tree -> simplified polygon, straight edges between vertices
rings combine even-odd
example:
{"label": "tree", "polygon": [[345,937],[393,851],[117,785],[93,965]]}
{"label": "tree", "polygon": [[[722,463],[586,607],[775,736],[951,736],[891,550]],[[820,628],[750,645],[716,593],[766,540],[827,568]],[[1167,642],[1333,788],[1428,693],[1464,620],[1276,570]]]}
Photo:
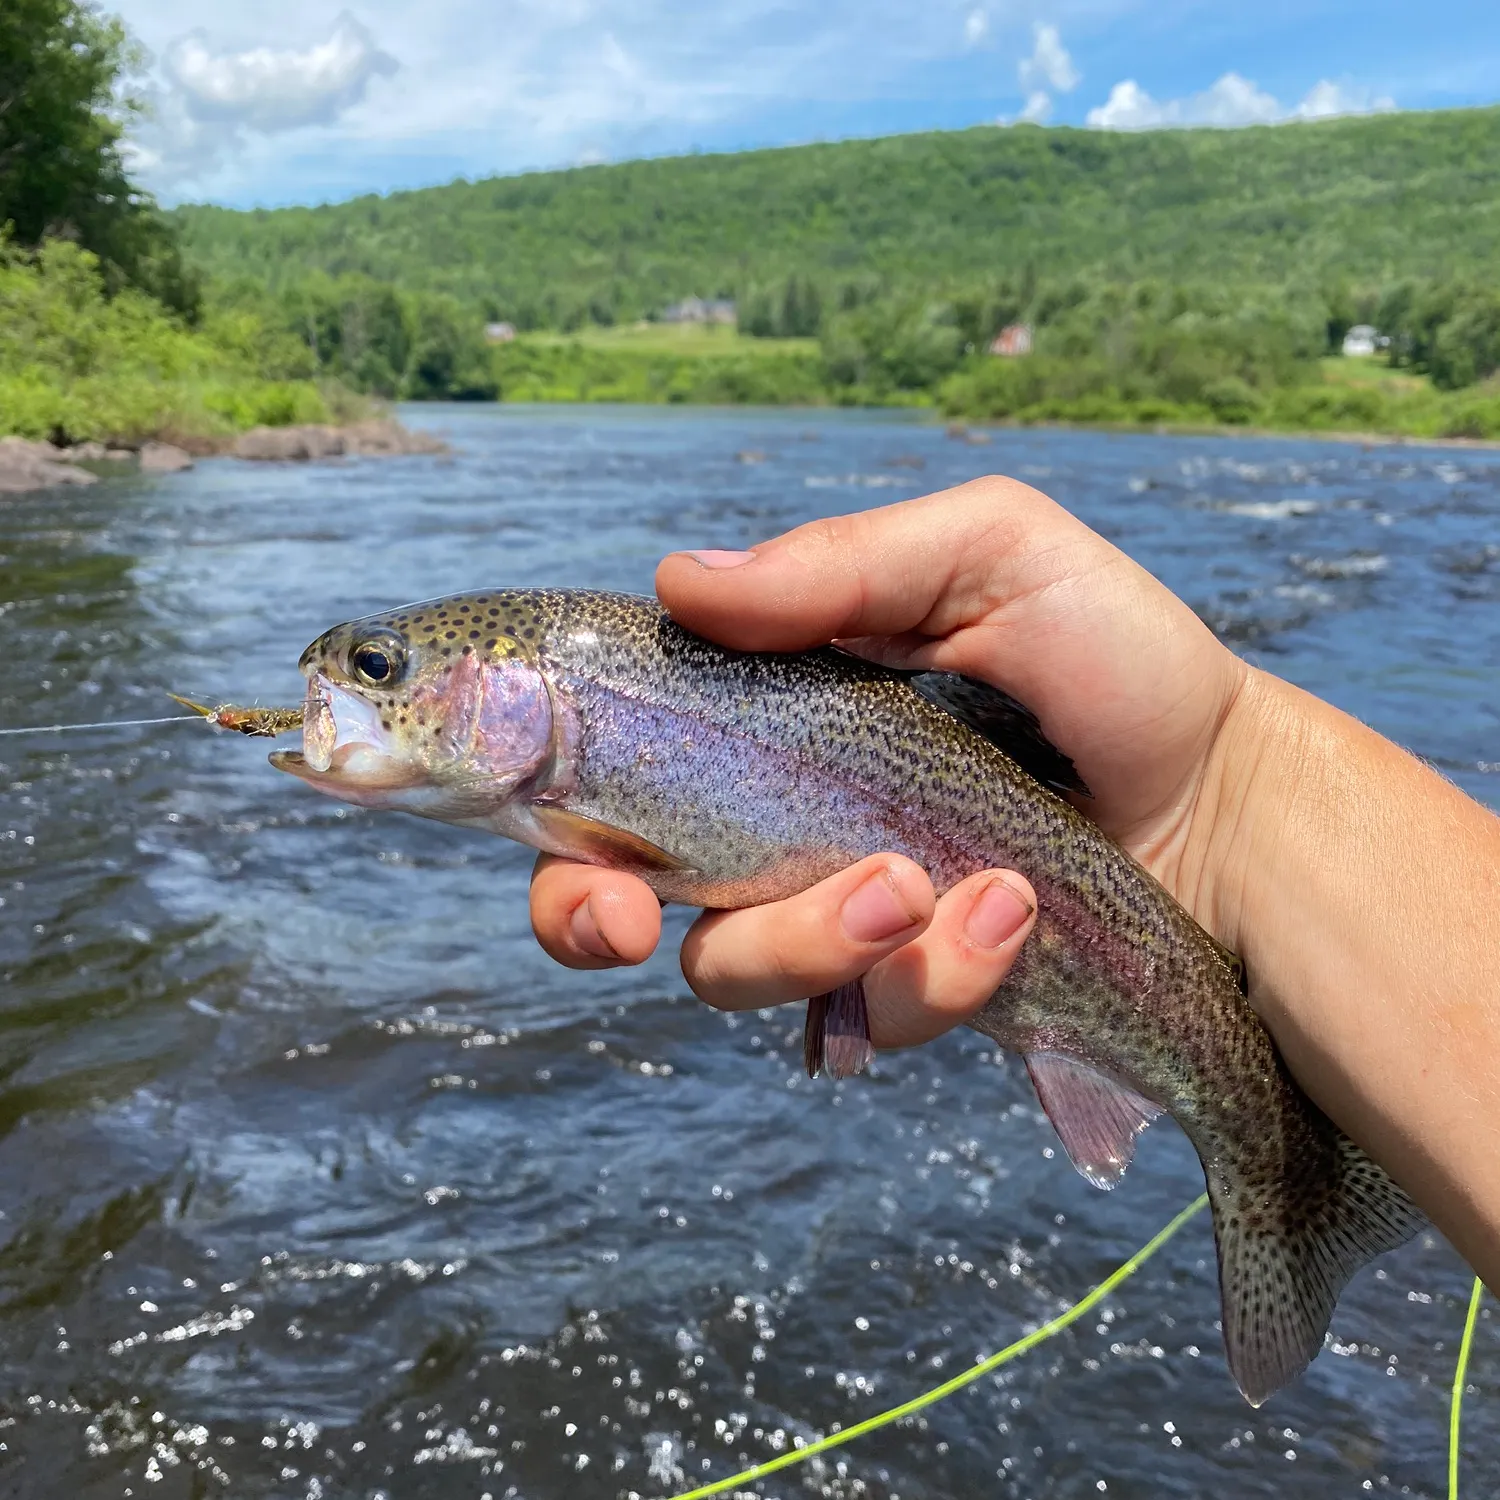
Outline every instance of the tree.
{"label": "tree", "polygon": [[98,256],[108,287],[135,284],[190,317],[197,314],[199,295],[196,278],[183,266],[175,235],[150,196],[131,183],[121,152],[121,135],[139,103],[117,91],[136,54],[120,21],[76,0],[4,0],[0,5],[0,223],[22,247],[33,248],[49,237],[74,240]]}

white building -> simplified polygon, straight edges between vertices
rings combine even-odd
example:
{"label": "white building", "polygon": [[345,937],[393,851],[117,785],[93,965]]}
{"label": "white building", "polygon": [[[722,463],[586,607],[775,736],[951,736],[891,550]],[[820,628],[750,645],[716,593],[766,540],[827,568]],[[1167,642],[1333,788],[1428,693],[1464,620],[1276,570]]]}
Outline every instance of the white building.
{"label": "white building", "polygon": [[1374,355],[1379,347],[1383,347],[1390,341],[1381,336],[1373,326],[1361,324],[1351,327],[1345,335],[1342,345],[1342,354],[1346,357],[1368,357]]}
{"label": "white building", "polygon": [[661,315],[661,322],[725,325],[733,325],[736,321],[736,306],[733,301],[720,299],[706,300],[695,297],[689,297],[664,309]]}

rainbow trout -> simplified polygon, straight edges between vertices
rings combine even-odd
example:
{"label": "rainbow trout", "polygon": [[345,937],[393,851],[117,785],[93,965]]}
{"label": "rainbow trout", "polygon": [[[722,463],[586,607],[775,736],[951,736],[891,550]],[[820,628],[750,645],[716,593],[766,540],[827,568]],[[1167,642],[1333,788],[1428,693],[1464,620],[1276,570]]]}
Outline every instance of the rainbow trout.
{"label": "rainbow trout", "polygon": [[[1424,1221],[1407,1196],[1300,1091],[1245,997],[1240,967],[1148,873],[1060,795],[1082,784],[1025,709],[994,689],[958,677],[894,672],[831,649],[791,655],[736,654],[684,632],[647,598],[572,590],[500,589],[418,604],[336,627],[306,649],[302,752],[275,752],[272,763],[333,797],[502,834],[538,849],[639,874],[663,900],[717,909],[784,899],[872,852],[899,851],[928,869],[939,892],[984,867],[1022,870],[1038,893],[1038,924],[1007,978],[970,1025],[1025,1059],[1039,1098],[1074,1165],[1095,1185],[1112,1188],[1129,1165],[1138,1133],[1163,1110],[1176,1119],[1200,1155],[1213,1208],[1229,1368],[1245,1397],[1256,1406],[1300,1373],[1321,1348],[1338,1292],[1368,1259],[1407,1240]],[[809,1006],[809,1062],[848,1072],[867,1054],[862,998],[857,987]]]}

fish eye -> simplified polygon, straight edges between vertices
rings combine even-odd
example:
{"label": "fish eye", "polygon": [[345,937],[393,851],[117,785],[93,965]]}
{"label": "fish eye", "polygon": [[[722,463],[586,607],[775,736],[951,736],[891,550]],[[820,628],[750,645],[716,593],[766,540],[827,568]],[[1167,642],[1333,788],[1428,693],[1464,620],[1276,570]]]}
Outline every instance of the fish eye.
{"label": "fish eye", "polygon": [[362,682],[370,686],[387,687],[399,681],[405,671],[406,657],[404,644],[394,633],[384,632],[359,641],[350,652],[350,664],[353,674]]}

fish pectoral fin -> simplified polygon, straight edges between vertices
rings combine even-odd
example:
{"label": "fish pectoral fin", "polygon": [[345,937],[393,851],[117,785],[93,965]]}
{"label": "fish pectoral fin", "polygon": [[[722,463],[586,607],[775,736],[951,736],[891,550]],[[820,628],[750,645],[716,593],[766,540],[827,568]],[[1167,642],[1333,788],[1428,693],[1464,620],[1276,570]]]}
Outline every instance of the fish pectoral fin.
{"label": "fish pectoral fin", "polygon": [[809,998],[804,1033],[804,1062],[809,1078],[816,1078],[821,1072],[835,1079],[847,1078],[863,1071],[875,1058],[862,979],[857,979],[826,994]]}
{"label": "fish pectoral fin", "polygon": [[1092,795],[1069,757],[1049,741],[1033,711],[1003,691],[977,679],[953,673],[927,672],[912,676],[911,685],[930,702],[953,716],[1004,752],[1031,777],[1054,791]]}
{"label": "fish pectoral fin", "polygon": [[1040,1101],[1075,1168],[1095,1186],[1107,1190],[1118,1185],[1133,1157],[1136,1137],[1163,1111],[1151,1102],[1072,1057],[1059,1052],[1039,1052],[1026,1055],[1027,1067]]}
{"label": "fish pectoral fin", "polygon": [[594,864],[627,871],[674,872],[689,869],[687,863],[634,833],[555,806],[539,805],[532,810],[535,821],[552,841],[555,851]]}

